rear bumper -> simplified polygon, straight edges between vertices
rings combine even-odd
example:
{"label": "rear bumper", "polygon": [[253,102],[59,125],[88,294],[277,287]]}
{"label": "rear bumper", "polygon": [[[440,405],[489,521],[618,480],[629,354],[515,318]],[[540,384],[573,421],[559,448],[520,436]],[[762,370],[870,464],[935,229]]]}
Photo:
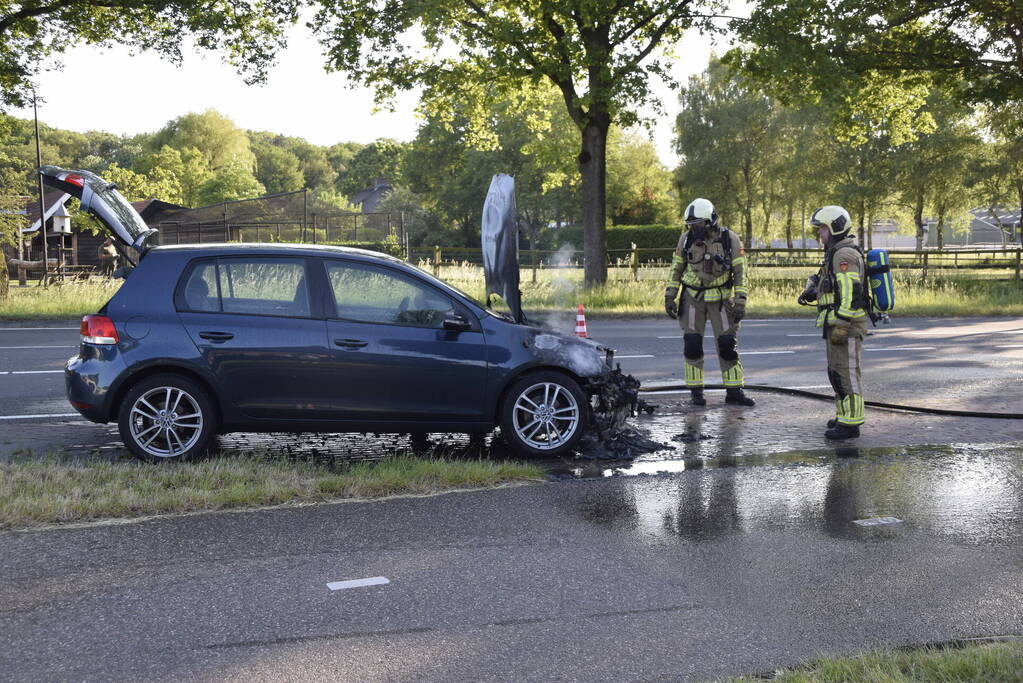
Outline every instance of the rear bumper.
{"label": "rear bumper", "polygon": [[90,421],[100,423],[107,423],[113,418],[111,387],[124,368],[123,362],[118,356],[116,346],[104,346],[83,344],[80,355],[70,358],[65,365],[65,384],[67,397],[72,407]]}

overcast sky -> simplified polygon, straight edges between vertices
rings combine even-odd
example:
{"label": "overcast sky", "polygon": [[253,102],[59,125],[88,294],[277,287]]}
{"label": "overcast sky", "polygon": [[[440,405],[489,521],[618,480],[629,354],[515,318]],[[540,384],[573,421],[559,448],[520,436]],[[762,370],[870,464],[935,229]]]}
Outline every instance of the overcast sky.
{"label": "overcast sky", "polygon": [[[417,96],[408,94],[397,100],[394,111],[374,111],[372,93],[364,88],[351,89],[344,74],[326,74],[319,44],[303,26],[292,29],[288,48],[280,54],[265,86],[246,86],[233,69],[211,54],[187,53],[182,67],[176,67],[151,54],[131,55],[124,49],[100,50],[88,47],[72,49],[63,57],[64,69],[45,73],[40,80],[40,120],[52,126],[78,131],[101,130],[119,134],[151,133],[181,114],[213,108],[230,117],[240,127],[302,137],[319,146],[345,141],[367,143],[384,136],[407,142],[414,137],[418,122],[414,112]],[[728,45],[691,34],[680,45],[674,75],[683,82],[706,67],[710,52],[723,53]],[[676,93],[656,82],[653,87],[664,103],[664,114],[655,118],[653,138],[663,162],[671,168],[678,160],[672,149],[672,125],[678,109]],[[123,83],[124,91],[113,98],[108,89],[113,82]],[[103,90],[96,90],[98,72],[117,76],[100,80]],[[11,111],[16,117],[31,118],[30,109]]]}

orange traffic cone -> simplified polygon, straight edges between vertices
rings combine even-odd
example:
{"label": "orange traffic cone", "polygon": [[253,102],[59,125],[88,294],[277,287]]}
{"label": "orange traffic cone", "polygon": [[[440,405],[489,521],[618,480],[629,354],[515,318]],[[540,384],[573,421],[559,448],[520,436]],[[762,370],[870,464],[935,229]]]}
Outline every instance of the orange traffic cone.
{"label": "orange traffic cone", "polygon": [[575,330],[575,336],[583,338],[589,338],[586,323],[583,305],[579,304],[578,306]]}

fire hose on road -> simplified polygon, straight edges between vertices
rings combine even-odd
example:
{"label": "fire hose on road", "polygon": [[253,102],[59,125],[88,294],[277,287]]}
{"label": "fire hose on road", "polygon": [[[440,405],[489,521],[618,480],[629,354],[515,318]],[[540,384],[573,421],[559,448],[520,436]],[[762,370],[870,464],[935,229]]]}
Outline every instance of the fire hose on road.
{"label": "fire hose on road", "polygon": [[[1003,413],[955,410],[936,408],[895,404],[873,401],[863,401],[866,406],[890,410],[947,416],[1018,420],[1023,419],[1023,413]],[[834,401],[834,396],[806,390],[766,385],[745,385],[744,389],[748,391],[761,391],[770,393],[785,394],[818,400]],[[640,387],[639,393],[646,393],[666,391],[688,391],[689,387],[681,384]],[[725,389],[724,385],[706,385],[705,389]]]}

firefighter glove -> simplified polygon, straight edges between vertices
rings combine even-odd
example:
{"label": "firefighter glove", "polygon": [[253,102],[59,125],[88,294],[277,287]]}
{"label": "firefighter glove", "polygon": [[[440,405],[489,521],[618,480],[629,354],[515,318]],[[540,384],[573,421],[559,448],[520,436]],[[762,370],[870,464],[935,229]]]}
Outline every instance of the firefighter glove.
{"label": "firefighter glove", "polygon": [[731,321],[733,325],[737,325],[740,321],[744,319],[746,312],[746,298],[736,298],[734,301],[731,316]]}
{"label": "firefighter glove", "polygon": [[666,288],[664,297],[665,303],[665,310],[668,316],[676,320],[678,316],[678,309],[676,299],[678,290],[675,288],[670,287]]}
{"label": "firefighter glove", "polygon": [[832,327],[829,334],[829,340],[832,345],[840,345],[844,344],[848,341],[849,333],[849,325],[837,325]]}
{"label": "firefighter glove", "polygon": [[818,276],[815,274],[807,279],[804,290],[800,295],[796,301],[801,305],[808,305],[817,300],[818,296],[817,294]]}

